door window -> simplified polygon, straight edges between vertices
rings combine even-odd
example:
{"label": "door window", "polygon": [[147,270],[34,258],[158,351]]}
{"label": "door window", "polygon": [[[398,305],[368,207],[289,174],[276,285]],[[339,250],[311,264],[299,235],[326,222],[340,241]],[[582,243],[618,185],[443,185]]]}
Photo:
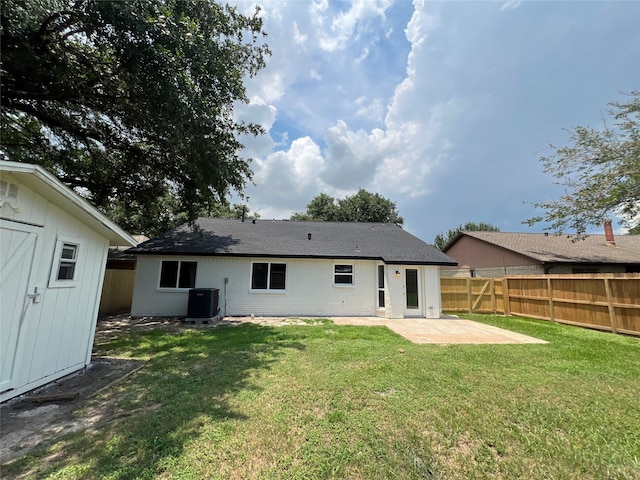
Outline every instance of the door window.
{"label": "door window", "polygon": [[418,271],[415,269],[406,269],[406,309],[418,309]]}

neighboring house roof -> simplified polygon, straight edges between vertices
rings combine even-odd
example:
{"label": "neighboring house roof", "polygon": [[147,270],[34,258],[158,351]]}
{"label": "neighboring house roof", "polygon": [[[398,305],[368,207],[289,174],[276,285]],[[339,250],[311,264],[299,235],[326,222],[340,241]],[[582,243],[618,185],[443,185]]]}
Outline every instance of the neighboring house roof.
{"label": "neighboring house roof", "polygon": [[[113,246],[109,248],[108,255],[108,260],[123,261],[135,261],[136,259],[135,255],[130,254],[129,251],[132,247],[128,245],[126,246]],[[132,235],[133,240],[135,241],[137,245],[145,241],[149,240],[149,237],[142,235]]]}
{"label": "neighboring house roof", "polygon": [[53,175],[41,167],[36,165],[18,162],[0,161],[0,172],[10,172],[18,181],[81,221],[90,228],[98,232],[110,241],[110,245],[136,245],[135,240],[127,233],[65,185]]}
{"label": "neighboring house roof", "polygon": [[640,235],[619,235],[615,237],[615,245],[611,245],[606,242],[604,235],[590,235],[581,241],[564,236],[528,233],[489,232],[483,231],[465,231],[459,233],[442,251],[446,252],[463,236],[471,237],[479,240],[531,258],[542,263],[587,263],[610,264],[640,264]]}
{"label": "neighboring house roof", "polygon": [[147,241],[132,249],[127,253],[142,254],[269,257],[300,258],[378,259],[391,264],[458,265],[453,259],[394,224],[341,222],[313,222],[278,220],[268,220],[244,221],[233,219],[199,218],[197,222],[198,229],[194,232],[187,224]]}

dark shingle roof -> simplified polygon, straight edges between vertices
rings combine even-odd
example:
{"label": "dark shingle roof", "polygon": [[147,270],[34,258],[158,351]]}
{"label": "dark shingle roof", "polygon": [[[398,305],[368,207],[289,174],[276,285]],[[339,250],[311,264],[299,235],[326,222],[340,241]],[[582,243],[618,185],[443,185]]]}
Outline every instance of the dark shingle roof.
{"label": "dark shingle roof", "polygon": [[[279,220],[258,220],[254,223],[250,220],[243,221],[232,219],[201,218],[196,222],[201,231],[194,231],[186,225],[147,241],[132,249],[128,253],[143,254],[251,256],[256,257],[369,259],[380,259],[386,263],[436,265],[457,265],[456,261],[433,247],[393,224],[340,222],[299,222]],[[311,232],[311,240],[307,239]]]}
{"label": "dark shingle roof", "polygon": [[463,234],[523,255],[544,263],[596,263],[619,264],[640,264],[640,235],[619,235],[615,237],[615,246],[608,245],[604,235],[590,235],[583,240],[573,240],[565,236],[525,233],[467,231],[462,233],[444,249],[445,253]]}

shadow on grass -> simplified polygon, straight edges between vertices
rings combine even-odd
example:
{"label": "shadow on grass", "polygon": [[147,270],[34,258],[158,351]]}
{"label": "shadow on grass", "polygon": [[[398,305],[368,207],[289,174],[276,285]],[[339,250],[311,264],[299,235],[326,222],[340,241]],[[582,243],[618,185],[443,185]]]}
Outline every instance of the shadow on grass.
{"label": "shadow on grass", "polygon": [[[291,333],[286,334],[275,328],[253,325],[202,330],[188,330],[181,333],[168,334],[158,330],[129,334],[98,346],[99,351],[107,351],[136,358],[148,358],[148,367],[114,391],[106,393],[106,404],[115,405],[114,420],[100,426],[97,430],[64,437],[40,455],[47,455],[51,465],[47,468],[41,458],[26,458],[5,473],[19,473],[14,468],[38,478],[47,475],[62,476],[89,476],[93,478],[155,478],[180,456],[191,440],[198,438],[206,427],[208,434],[217,429],[222,436],[234,435],[228,420],[244,420],[243,415],[235,411],[230,403],[241,392],[255,393],[258,387],[253,384],[252,377],[265,371],[290,349],[302,350],[306,347]],[[215,448],[216,436],[212,435],[211,448]]]}

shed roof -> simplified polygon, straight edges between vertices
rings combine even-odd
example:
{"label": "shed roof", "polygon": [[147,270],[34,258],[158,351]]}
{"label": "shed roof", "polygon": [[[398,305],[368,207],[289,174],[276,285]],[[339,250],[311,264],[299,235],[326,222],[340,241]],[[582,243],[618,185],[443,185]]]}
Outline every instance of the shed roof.
{"label": "shed roof", "polygon": [[43,197],[82,222],[108,239],[111,245],[128,245],[135,246],[136,242],[133,238],[89,203],[74,192],[53,175],[41,167],[33,164],[7,161],[0,161],[0,172],[10,172],[22,184],[33,190]]}
{"label": "shed roof", "polygon": [[161,235],[139,245],[128,252],[138,254],[238,256],[298,258],[378,259],[391,264],[445,265],[455,266],[458,262],[394,224],[353,222],[314,222],[279,220],[268,220],[244,221],[233,219],[199,218],[196,231],[187,225],[183,225],[172,231]]}
{"label": "shed roof", "polygon": [[640,264],[640,235],[619,235],[615,237],[615,245],[607,244],[604,235],[590,235],[582,240],[576,240],[563,235],[548,235],[541,233],[522,233],[471,231],[460,232],[442,251],[446,252],[464,236],[470,237],[526,256],[542,263],[587,263],[610,264]]}

